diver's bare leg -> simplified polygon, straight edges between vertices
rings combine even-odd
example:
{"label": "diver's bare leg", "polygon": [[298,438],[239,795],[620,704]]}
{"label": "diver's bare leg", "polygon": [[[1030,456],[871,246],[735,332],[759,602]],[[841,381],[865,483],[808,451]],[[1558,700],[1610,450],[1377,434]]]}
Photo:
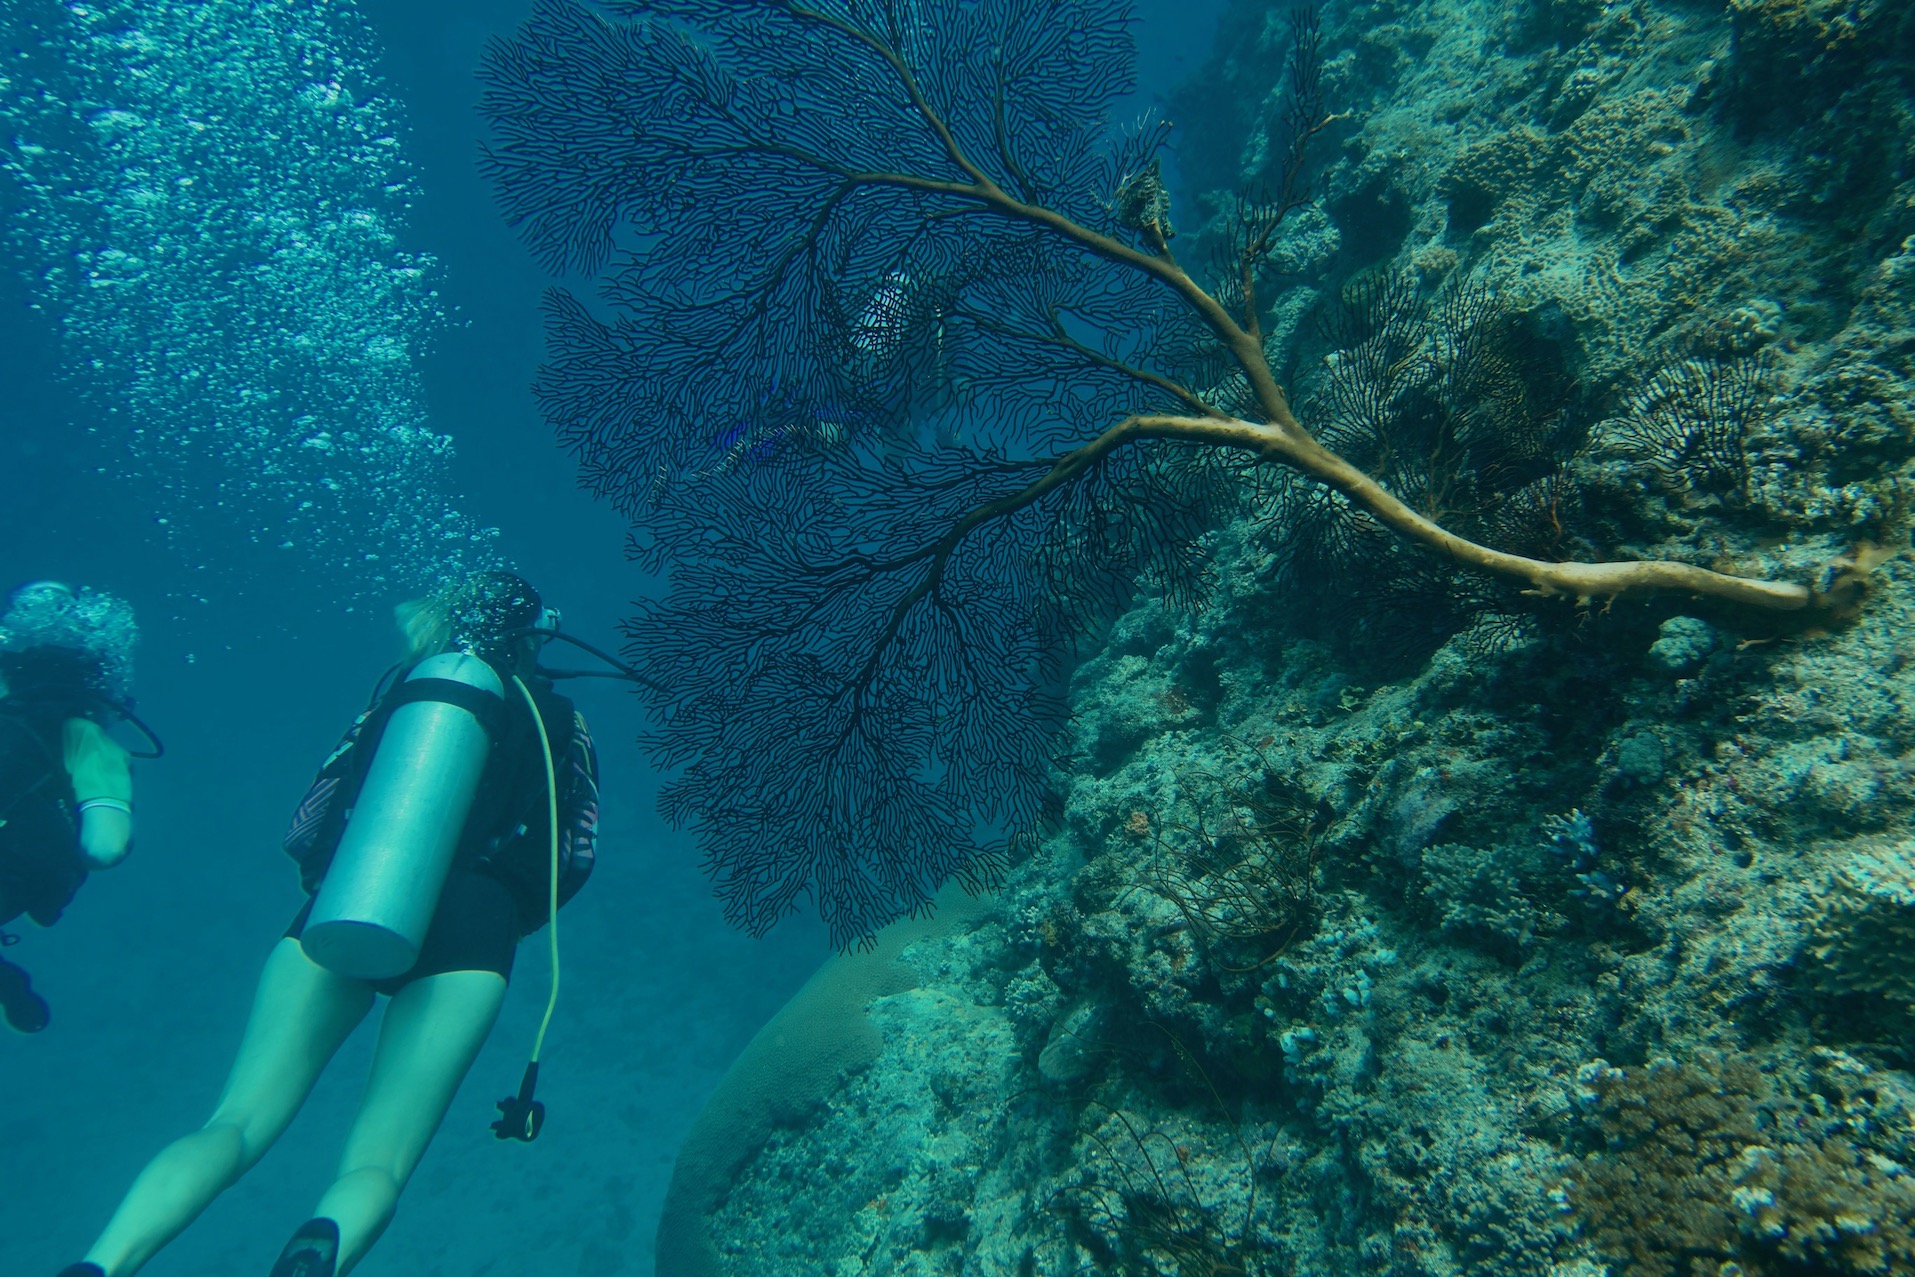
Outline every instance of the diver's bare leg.
{"label": "diver's bare leg", "polygon": [[254,1165],[290,1123],[329,1060],[366,1013],[374,996],[369,986],[327,971],[308,960],[296,939],[281,939],[267,959],[233,1068],[213,1115],[203,1127],[164,1148],[138,1177],[86,1258],[102,1267],[109,1277],[129,1277],[185,1228],[223,1191]]}
{"label": "diver's bare leg", "polygon": [[467,1072],[495,1022],[507,988],[505,978],[488,971],[458,971],[422,978],[401,988],[386,1011],[365,1098],[347,1140],[336,1181],[320,1200],[316,1215],[337,1221],[341,1231],[338,1272],[344,1275],[364,1256],[391,1221],[400,1193],[418,1165]]}

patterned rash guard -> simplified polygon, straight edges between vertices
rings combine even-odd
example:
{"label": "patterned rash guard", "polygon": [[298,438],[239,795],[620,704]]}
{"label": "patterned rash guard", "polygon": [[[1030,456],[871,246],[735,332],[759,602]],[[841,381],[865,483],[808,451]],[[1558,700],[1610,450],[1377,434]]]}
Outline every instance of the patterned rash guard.
{"label": "patterned rash guard", "polygon": [[[540,928],[547,919],[551,864],[543,753],[522,702],[518,702],[492,752],[453,864],[494,877],[507,887],[519,908],[522,936]],[[558,899],[561,907],[582,889],[595,864],[598,820],[598,776],[596,751],[583,715],[542,681],[529,683],[551,746],[559,819]],[[315,894],[326,874],[389,713],[383,694],[351,726],[313,780],[294,815],[284,840],[285,851],[299,863],[304,889]]]}

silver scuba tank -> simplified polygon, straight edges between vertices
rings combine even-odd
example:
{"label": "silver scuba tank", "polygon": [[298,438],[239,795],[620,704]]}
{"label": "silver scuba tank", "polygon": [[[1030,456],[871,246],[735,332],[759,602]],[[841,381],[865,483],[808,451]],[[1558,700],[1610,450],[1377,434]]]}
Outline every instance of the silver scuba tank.
{"label": "silver scuba tank", "polygon": [[422,660],[407,676],[406,684],[429,679],[454,684],[441,695],[424,688],[390,715],[302,935],[303,950],[316,963],[344,976],[380,980],[402,974],[415,964],[456,850],[493,741],[478,711],[490,709],[487,698],[503,707],[504,685],[489,663],[466,653],[445,653]]}

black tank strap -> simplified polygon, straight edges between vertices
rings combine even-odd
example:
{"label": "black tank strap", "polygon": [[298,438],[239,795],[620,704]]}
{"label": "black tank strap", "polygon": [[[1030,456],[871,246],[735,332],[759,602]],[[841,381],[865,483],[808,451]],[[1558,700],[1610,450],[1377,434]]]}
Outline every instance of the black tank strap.
{"label": "black tank strap", "polygon": [[473,714],[484,728],[495,746],[501,741],[507,708],[500,697],[460,681],[428,677],[407,679],[398,684],[387,696],[380,709],[388,716],[404,704],[423,701],[432,701],[454,705]]}

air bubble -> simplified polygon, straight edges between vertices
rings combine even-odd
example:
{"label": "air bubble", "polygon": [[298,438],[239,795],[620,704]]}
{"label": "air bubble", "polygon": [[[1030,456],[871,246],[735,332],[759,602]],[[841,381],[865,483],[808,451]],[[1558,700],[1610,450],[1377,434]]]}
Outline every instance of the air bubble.
{"label": "air bubble", "polygon": [[[24,198],[1,230],[44,312],[55,317],[73,379],[95,410],[93,430],[114,453],[117,471],[193,569],[244,577],[285,561],[271,547],[292,546],[343,595],[423,587],[463,571],[501,566],[491,533],[462,514],[450,493],[450,442],[427,424],[417,356],[446,320],[431,256],[404,248],[414,185],[398,104],[379,90],[368,28],[344,5],[145,5],[118,0],[88,7],[0,6],[0,44],[15,51],[0,104],[0,164]],[[254,543],[272,560],[236,561],[229,547]],[[376,560],[390,579],[374,583],[361,565]]]}

